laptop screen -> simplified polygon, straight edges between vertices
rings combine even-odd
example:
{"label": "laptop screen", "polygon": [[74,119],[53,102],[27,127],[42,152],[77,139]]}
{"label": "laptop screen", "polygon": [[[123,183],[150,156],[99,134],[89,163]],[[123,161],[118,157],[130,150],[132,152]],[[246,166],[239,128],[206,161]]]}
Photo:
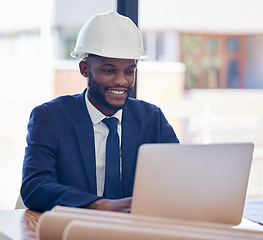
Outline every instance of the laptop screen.
{"label": "laptop screen", "polygon": [[207,144],[193,145],[171,144],[146,144],[141,146],[138,153],[138,157],[131,211],[132,214],[174,218],[178,219],[219,223],[231,225],[237,225],[241,222],[250,170],[253,151],[254,147],[252,143],[232,143],[230,144]]}

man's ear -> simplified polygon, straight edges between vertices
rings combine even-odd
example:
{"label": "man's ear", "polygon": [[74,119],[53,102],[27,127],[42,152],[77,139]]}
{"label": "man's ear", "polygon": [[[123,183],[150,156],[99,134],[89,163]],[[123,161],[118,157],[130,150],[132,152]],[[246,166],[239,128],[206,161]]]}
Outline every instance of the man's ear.
{"label": "man's ear", "polygon": [[89,75],[89,68],[88,63],[84,61],[80,61],[79,64],[80,73],[85,77],[88,77]]}

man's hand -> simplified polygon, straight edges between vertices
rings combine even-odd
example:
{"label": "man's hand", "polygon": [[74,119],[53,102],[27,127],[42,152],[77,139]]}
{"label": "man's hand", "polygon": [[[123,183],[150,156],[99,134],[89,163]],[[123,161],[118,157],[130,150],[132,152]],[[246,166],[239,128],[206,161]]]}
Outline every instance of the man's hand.
{"label": "man's hand", "polygon": [[113,200],[109,199],[99,199],[85,206],[85,208],[92,209],[101,210],[112,211],[121,212],[130,213],[130,212],[132,197],[130,197],[126,198]]}

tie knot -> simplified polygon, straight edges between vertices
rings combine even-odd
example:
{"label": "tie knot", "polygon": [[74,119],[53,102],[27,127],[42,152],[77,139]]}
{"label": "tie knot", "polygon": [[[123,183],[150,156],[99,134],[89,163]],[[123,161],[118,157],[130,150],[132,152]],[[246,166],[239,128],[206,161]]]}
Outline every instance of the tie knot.
{"label": "tie knot", "polygon": [[118,119],[114,117],[110,117],[112,118],[105,118],[101,121],[106,124],[110,131],[117,131]]}

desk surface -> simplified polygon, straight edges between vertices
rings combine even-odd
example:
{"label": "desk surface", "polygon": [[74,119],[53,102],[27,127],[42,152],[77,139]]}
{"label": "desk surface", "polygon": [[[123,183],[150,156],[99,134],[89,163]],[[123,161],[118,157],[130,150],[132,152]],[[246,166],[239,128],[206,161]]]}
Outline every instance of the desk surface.
{"label": "desk surface", "polygon": [[1,233],[2,233],[7,236],[11,239],[18,240],[35,240],[37,239],[36,232],[37,223],[41,213],[30,210],[26,209],[28,210],[4,210],[0,211],[0,240],[5,238],[1,237]]}
{"label": "desk surface", "polygon": [[[4,210],[0,211],[0,240],[6,240],[10,239],[19,240],[37,240],[36,229],[39,217],[40,217],[41,213],[26,209],[22,210]],[[253,222],[247,219],[243,218],[242,223],[236,228],[247,229],[252,230],[263,231],[263,226],[259,224]],[[2,237],[1,234],[5,234]]]}

